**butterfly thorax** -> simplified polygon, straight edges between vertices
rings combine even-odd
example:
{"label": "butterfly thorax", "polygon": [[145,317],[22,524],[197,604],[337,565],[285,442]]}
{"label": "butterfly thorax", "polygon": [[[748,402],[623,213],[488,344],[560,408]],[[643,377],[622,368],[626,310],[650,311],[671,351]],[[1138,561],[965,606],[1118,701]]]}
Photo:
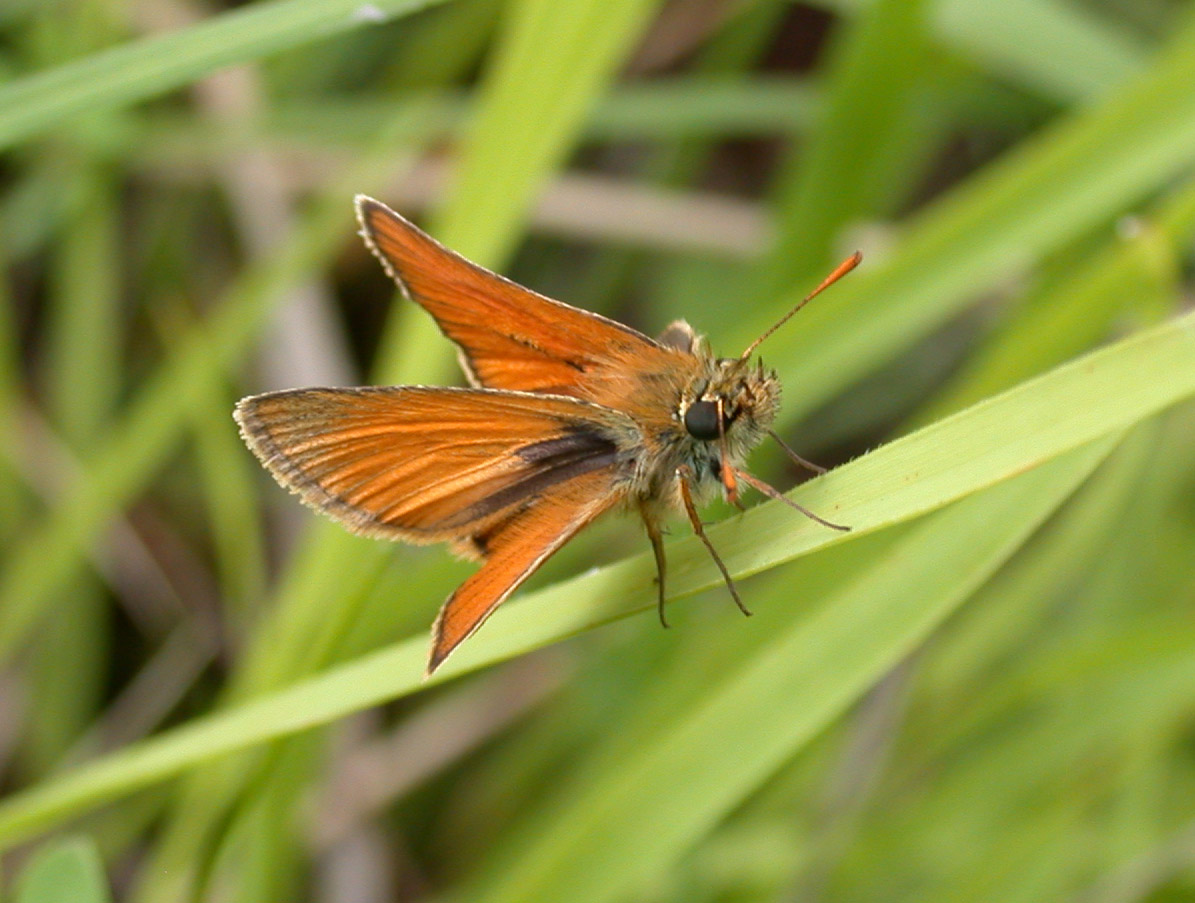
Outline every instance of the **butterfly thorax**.
{"label": "butterfly thorax", "polygon": [[674,499],[677,468],[688,468],[696,494],[707,497],[722,484],[720,474],[724,452],[732,467],[741,467],[747,455],[763,439],[777,414],[781,388],[775,373],[756,363],[713,356],[704,341],[682,320],[670,326],[659,339],[660,348],[651,366],[644,366],[641,354],[638,368],[614,367],[606,375],[592,374],[593,400],[627,413],[639,427],[636,437],[626,437],[618,443],[625,451],[626,492],[631,501]]}

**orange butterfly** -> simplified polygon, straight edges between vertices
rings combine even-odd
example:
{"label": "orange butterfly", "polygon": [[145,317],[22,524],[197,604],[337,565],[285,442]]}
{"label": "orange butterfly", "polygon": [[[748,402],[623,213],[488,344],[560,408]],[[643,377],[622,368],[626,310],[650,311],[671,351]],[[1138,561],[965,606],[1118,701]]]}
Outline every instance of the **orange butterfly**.
{"label": "orange butterfly", "polygon": [[[718,487],[737,506],[739,480],[834,529],[849,529],[823,520],[740,468],[745,457],[770,431],[781,391],[775,374],[748,360],[758,345],[807,301],[859,263],[857,253],[838,267],[821,285],[737,358],[715,358],[686,322],[673,322],[656,341],[620,323],[541,296],[462,258],[377,201],[359,196],[356,206],[365,241],[407,297],[424,307],[457,348],[471,388],[417,386],[295,389],[247,397],[234,410],[244,440],[279,483],[357,534],[419,543],[449,541],[456,551],[485,563],[448,598],[435,621],[429,674],[553,553],[597,516],[618,505],[638,510],[652,545],[658,570],[660,619],[664,621],[665,563],[660,524],[667,508],[681,507],[725,578],[735,602],[747,614],[728,573],[703,531],[696,501]],[[782,444],[794,461],[819,471]]]}

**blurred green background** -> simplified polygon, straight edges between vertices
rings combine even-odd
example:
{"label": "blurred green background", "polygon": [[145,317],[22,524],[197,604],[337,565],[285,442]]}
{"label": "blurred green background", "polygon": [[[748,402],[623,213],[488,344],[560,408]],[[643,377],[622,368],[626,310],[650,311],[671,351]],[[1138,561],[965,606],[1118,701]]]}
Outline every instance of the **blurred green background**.
{"label": "blurred green background", "polygon": [[[0,6],[0,843],[0,897],[21,901],[704,901],[1195,900],[1195,321],[1189,302],[1195,211],[1195,8],[1166,0],[827,0],[810,4],[755,0],[272,0],[8,0]],[[440,547],[414,549],[350,537],[275,487],[240,442],[229,412],[240,395],[296,385],[459,382],[451,347],[419,309],[402,302],[354,233],[352,195],[367,192],[418,220],[450,247],[537,290],[654,333],[683,316],[727,355],[743,347],[856,246],[865,264],[762,346],[786,387],[780,431],[802,454],[838,470],[797,490],[803,503],[856,529],[844,538],[770,503],[741,516],[715,506],[711,533],[757,616],[740,618],[701,548],[678,523],[669,542],[673,630],[658,629],[647,543],[633,518],[608,517],[569,545],[428,684],[420,679],[429,625],[439,604],[470,569]],[[772,448],[758,450],[752,469],[786,489],[803,477]]]}

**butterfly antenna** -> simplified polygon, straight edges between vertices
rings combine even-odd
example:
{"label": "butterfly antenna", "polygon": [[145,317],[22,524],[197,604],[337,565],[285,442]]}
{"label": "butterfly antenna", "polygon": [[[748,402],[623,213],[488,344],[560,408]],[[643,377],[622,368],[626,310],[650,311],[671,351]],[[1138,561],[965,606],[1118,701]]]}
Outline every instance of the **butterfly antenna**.
{"label": "butterfly antenna", "polygon": [[839,265],[811,292],[789,311],[784,316],[752,343],[748,347],[741,356],[740,360],[747,360],[757,347],[767,338],[783,325],[810,301],[827,288],[855,268],[862,260],[862,252],[856,251]]}

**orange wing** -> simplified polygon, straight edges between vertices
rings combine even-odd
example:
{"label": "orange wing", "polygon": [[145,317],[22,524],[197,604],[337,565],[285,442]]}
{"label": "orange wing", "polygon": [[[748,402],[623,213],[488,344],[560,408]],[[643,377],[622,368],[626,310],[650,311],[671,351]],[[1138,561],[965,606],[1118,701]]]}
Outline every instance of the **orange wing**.
{"label": "orange wing", "polygon": [[461,349],[462,365],[474,384],[492,388],[569,395],[584,395],[585,374],[606,362],[661,350],[654,341],[633,329],[603,317],[539,295],[477,265],[446,248],[381,203],[360,195],[356,202],[364,239],[406,295],[429,311],[443,332]]}
{"label": "orange wing", "polygon": [[458,645],[476,631],[488,616],[551,555],[592,520],[621,500],[621,494],[610,491],[609,474],[593,471],[550,489],[532,505],[497,523],[474,539],[487,553],[486,563],[456,590],[443,605],[433,628],[433,643],[427,673],[431,674]]}
{"label": "orange wing", "polygon": [[478,389],[415,387],[371,387],[352,389],[304,389],[276,392],[242,399],[234,413],[246,442],[280,483],[358,534],[418,542],[455,540],[465,554],[487,555],[487,530],[561,485],[572,486],[581,476],[592,475],[583,485],[609,494],[617,482],[620,464],[634,455],[636,429],[632,420],[618,412],[577,399]]}

